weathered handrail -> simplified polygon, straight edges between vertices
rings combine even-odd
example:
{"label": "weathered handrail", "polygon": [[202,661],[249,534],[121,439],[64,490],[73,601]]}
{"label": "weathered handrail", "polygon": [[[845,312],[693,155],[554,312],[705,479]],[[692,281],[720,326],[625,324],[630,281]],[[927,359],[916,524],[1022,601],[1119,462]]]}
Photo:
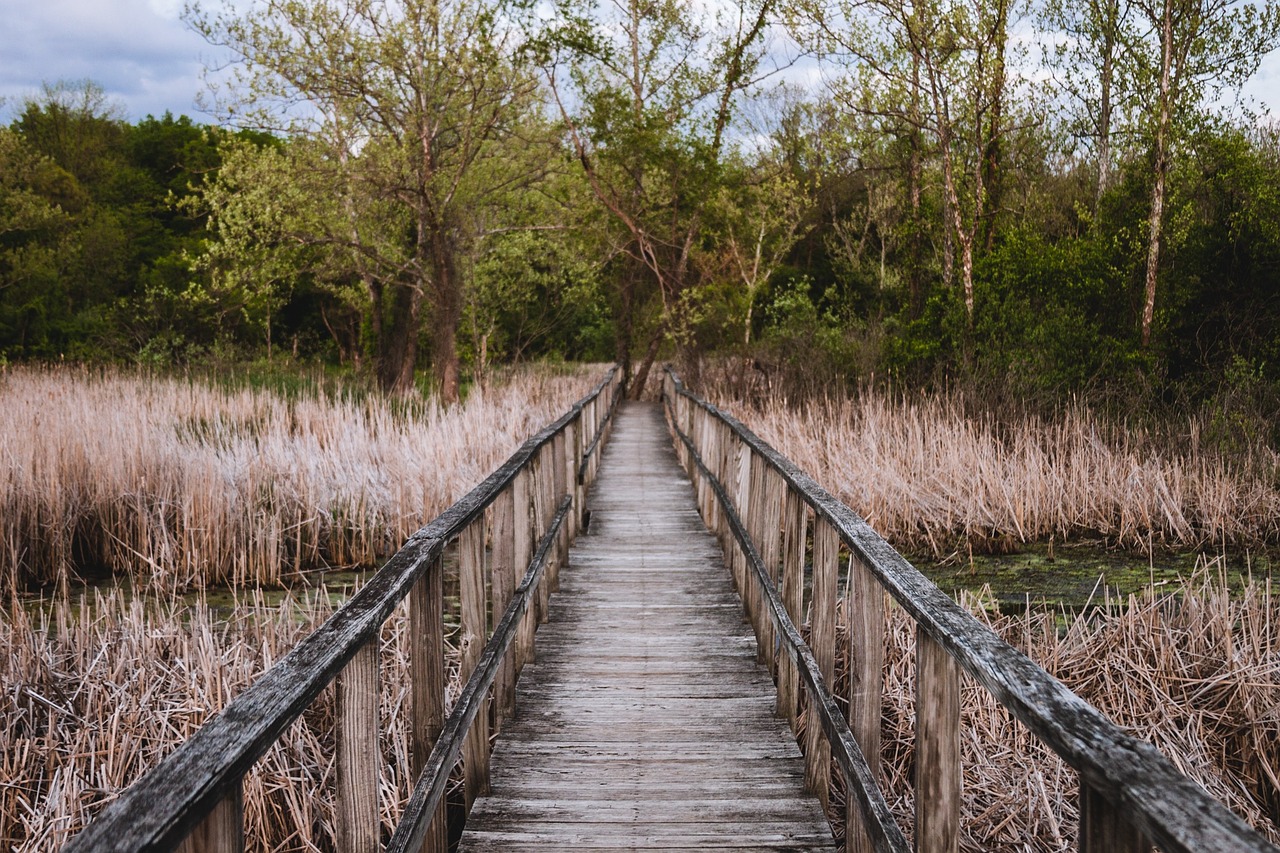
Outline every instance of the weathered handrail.
{"label": "weathered handrail", "polygon": [[[493,663],[498,723],[513,703],[515,673],[530,653],[535,618],[544,618],[547,583],[541,583],[544,573],[551,576],[581,522],[583,485],[576,482],[586,447],[599,443],[618,396],[619,372],[615,366],[589,394],[527,441],[499,469],[410,538],[341,608],[165,759],[123,793],[63,849],[69,853],[103,851],[243,850],[241,794],[242,777],[331,681],[339,682],[339,803],[345,817],[354,802],[353,827],[343,820],[341,846],[352,853],[378,849],[377,795],[344,776],[343,755],[360,754],[360,741],[377,745],[377,702],[372,702],[373,719],[344,720],[344,693],[355,694],[350,708],[369,709],[369,668],[376,697],[376,652],[381,626],[406,596],[410,604],[413,776],[425,767],[444,726],[444,665],[441,609],[442,557],[449,543],[460,541],[464,681],[489,662],[480,651],[488,634],[483,564],[485,509],[494,506],[493,613],[520,612],[516,648]],[[466,766],[469,795],[483,787],[487,765],[487,714],[469,734]],[[534,582],[515,603],[516,580],[528,565]],[[443,820],[429,839],[433,849],[443,850]],[[537,559],[530,562],[533,538],[542,540]]]}
{"label": "weathered handrail", "polygon": [[[1142,851],[1154,843],[1166,852],[1277,851],[1259,834],[1184,775],[1152,745],[1131,736],[1017,650],[1010,647],[933,584],[852,511],[731,415],[693,395],[669,369],[664,382],[664,401],[685,465],[698,473],[700,503],[711,527],[720,531],[766,658],[773,665],[773,631],[781,632],[790,654],[795,655],[790,622],[802,611],[795,587],[802,581],[806,505],[813,513],[813,657],[833,658],[835,597],[839,541],[850,550],[849,606],[862,609],[852,623],[850,727],[862,749],[856,756],[842,744],[845,728],[836,720],[821,720],[851,791],[846,849],[894,849],[893,830],[884,825],[879,792],[861,788],[878,773],[884,589],[917,623],[917,741],[916,850],[956,850],[959,836],[959,669],[970,675],[1078,772],[1081,782],[1080,850]],[[806,753],[814,789],[825,798],[828,748],[817,749],[812,726]],[[797,673],[787,671],[788,658],[777,660],[780,708],[794,720],[794,695],[786,695]],[[776,588],[779,526],[790,544],[782,558],[782,594]],[[815,667],[830,685],[830,669],[799,656],[806,683]],[[818,716],[832,716],[818,690]]]}

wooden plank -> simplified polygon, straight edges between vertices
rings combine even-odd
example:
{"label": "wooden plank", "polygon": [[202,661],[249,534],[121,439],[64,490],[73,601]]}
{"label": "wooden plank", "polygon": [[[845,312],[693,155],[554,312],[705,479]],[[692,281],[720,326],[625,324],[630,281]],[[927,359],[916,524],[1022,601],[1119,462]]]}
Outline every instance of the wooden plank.
{"label": "wooden plank", "polygon": [[[795,626],[802,622],[804,569],[808,519],[805,506],[799,495],[788,489],[784,498],[783,537],[782,545],[783,557],[780,594],[787,613]],[[793,732],[798,732],[799,675],[794,662],[788,655],[783,655],[780,661],[777,702],[778,713],[787,719]]]}
{"label": "wooden plank", "polygon": [[[533,555],[535,539],[532,534],[532,515],[530,490],[531,472],[525,469],[512,481],[513,511],[513,557],[518,573],[524,573]],[[536,615],[531,608],[522,618],[515,646],[515,657],[517,676],[533,655],[536,629]]]}
{"label": "wooden plank", "polygon": [[682,477],[656,407],[629,402],[621,411],[591,496],[592,531],[574,543],[546,624],[539,632],[539,659],[525,669],[517,689],[517,711],[503,731],[493,755],[491,794],[476,801],[460,849],[513,849],[539,843],[546,849],[722,846],[738,849],[801,849],[831,846],[830,831],[816,799],[804,793],[803,759],[785,724],[775,717],[771,677],[754,659],[755,638],[742,621],[722,555],[697,513],[690,483]]}
{"label": "wooden plank", "polygon": [[192,831],[179,848],[179,853],[244,853],[244,846],[242,785],[235,785],[204,821]]}
{"label": "wooden plank", "polygon": [[[445,673],[443,611],[443,560],[437,559],[414,586],[409,597],[410,689],[411,763],[412,778],[416,779],[422,772],[445,722]],[[427,832],[423,850],[427,853],[448,853],[447,816],[442,808],[434,817]]]}
{"label": "wooden plank", "polygon": [[[810,645],[825,683],[829,688],[834,682],[835,644],[835,621],[838,585],[839,543],[836,532],[824,519],[817,519],[814,531]],[[819,796],[825,807],[829,799],[831,750],[821,726],[811,717],[811,723],[806,730],[806,778],[809,789]]]}
{"label": "wooden plank", "polygon": [[[492,517],[491,578],[492,613],[497,614],[504,612],[510,602],[524,567],[517,566],[515,556],[515,490],[514,485],[502,493],[494,503]],[[514,713],[516,674],[516,649],[513,645],[511,652],[503,658],[494,686],[494,720],[496,729],[500,730],[503,722]]]}
{"label": "wooden plank", "polygon": [[[849,724],[877,784],[881,781],[880,766],[883,678],[885,651],[885,593],[874,577],[855,554],[849,561],[847,608],[850,634],[849,641],[850,677],[849,690]],[[863,823],[859,801],[854,797],[848,797],[846,811],[846,852],[851,853],[870,853],[874,848]]]}
{"label": "wooden plank", "polygon": [[918,628],[916,642],[916,767],[915,771],[916,853],[957,853],[959,846],[961,794],[959,670],[949,653],[923,630]]}
{"label": "wooden plank", "polygon": [[1152,847],[1149,841],[1126,819],[1124,811],[1109,802],[1086,783],[1080,783],[1080,821],[1078,837],[1078,849],[1083,853],[1149,853]]}
{"label": "wooden plank", "polygon": [[[460,677],[463,682],[467,682],[478,663],[488,636],[486,589],[484,579],[485,533],[483,520],[479,519],[462,532],[458,541],[459,586],[461,602],[460,613]],[[489,714],[481,711],[469,732],[463,750],[463,761],[465,776],[465,799],[468,810],[476,797],[488,790],[489,747]]]}
{"label": "wooden plank", "polygon": [[381,763],[378,678],[379,660],[379,641],[375,636],[358,652],[339,676],[336,683],[337,743],[337,801],[336,840],[339,849],[353,853],[376,853],[380,848],[380,816],[378,802],[379,769]]}

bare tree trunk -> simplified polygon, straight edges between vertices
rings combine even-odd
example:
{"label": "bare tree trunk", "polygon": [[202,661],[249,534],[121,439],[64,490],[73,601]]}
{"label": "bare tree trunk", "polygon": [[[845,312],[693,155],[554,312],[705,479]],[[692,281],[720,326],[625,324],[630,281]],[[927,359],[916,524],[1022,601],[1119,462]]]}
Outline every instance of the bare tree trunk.
{"label": "bare tree trunk", "polygon": [[460,368],[456,345],[456,339],[461,313],[461,288],[456,266],[454,248],[444,228],[433,231],[432,252],[435,303],[432,309],[431,335],[432,363],[442,402],[453,403],[459,401],[460,381]]}
{"label": "bare tree trunk", "polygon": [[1162,59],[1159,96],[1159,113],[1156,131],[1146,273],[1144,300],[1141,327],[1141,345],[1145,349],[1149,346],[1153,327],[1162,231],[1162,221],[1169,164],[1168,139],[1171,130],[1172,68],[1173,57],[1171,0],[1165,0],[1163,7],[1162,36]]}
{"label": "bare tree trunk", "polygon": [[1102,64],[1100,72],[1100,96],[1097,120],[1098,152],[1098,176],[1095,200],[1095,211],[1109,185],[1111,162],[1111,133],[1113,88],[1115,71],[1115,57],[1119,10],[1116,0],[1104,0],[1102,14],[1106,16],[1102,29],[1103,49]]}
{"label": "bare tree trunk", "polygon": [[982,184],[985,188],[982,244],[988,253],[993,249],[996,232],[996,223],[1002,201],[1002,139],[1003,129],[1002,124],[1006,82],[1006,58],[1009,0],[997,0],[997,11],[991,39],[995,65],[991,89],[990,121],[985,133],[985,146],[983,152]]}
{"label": "bare tree trunk", "polygon": [[389,323],[384,321],[381,325],[383,334],[379,341],[378,361],[376,371],[379,385],[385,393],[404,394],[412,388],[422,301],[422,284],[398,283],[390,288]]}

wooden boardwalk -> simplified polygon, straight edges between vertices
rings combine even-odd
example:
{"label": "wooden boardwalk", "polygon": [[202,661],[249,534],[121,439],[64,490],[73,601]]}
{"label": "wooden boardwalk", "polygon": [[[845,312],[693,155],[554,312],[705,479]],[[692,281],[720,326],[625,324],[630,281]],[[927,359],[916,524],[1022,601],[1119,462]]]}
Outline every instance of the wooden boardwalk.
{"label": "wooden boardwalk", "polygon": [[784,722],[774,716],[775,696],[770,674],[756,663],[755,644],[719,548],[697,514],[691,485],[678,464],[658,405],[630,403],[621,408],[588,504],[592,513],[589,532],[578,538],[560,575],[560,589],[551,599],[550,620],[537,632],[536,661],[525,668],[519,684],[516,717],[505,724],[492,756],[491,794],[476,801],[462,841],[462,851],[637,849],[831,850],[834,842],[818,801],[804,791],[802,757]]}

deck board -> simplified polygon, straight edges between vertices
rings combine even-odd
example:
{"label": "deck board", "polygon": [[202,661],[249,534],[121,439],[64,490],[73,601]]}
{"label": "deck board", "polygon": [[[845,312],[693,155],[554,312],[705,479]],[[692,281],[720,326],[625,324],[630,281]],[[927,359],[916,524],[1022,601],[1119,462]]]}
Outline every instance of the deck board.
{"label": "deck board", "polygon": [[804,791],[802,758],[783,721],[775,718],[772,680],[756,661],[755,644],[718,548],[696,511],[691,485],[679,467],[657,405],[629,403],[621,408],[590,497],[591,530],[577,539],[551,602],[550,621],[537,632],[537,660],[526,667],[519,684],[516,716],[505,724],[493,753],[490,794],[477,800],[462,840],[462,851],[693,849],[775,850],[831,850],[831,833],[817,800]]}

